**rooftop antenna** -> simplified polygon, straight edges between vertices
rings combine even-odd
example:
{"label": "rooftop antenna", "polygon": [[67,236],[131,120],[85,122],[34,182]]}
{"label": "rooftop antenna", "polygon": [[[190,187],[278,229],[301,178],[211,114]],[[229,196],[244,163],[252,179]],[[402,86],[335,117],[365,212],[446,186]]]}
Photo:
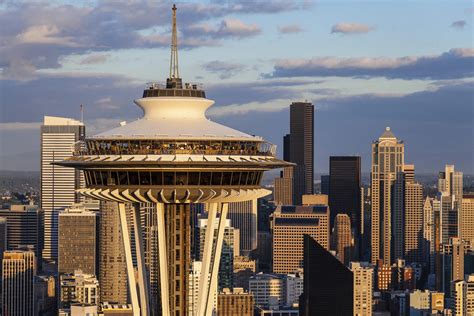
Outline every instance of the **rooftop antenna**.
{"label": "rooftop antenna", "polygon": [[80,104],[81,121],[81,123],[84,123],[84,113],[83,104]]}
{"label": "rooftop antenna", "polygon": [[170,71],[169,78],[171,79],[175,78],[179,78],[178,61],[178,50],[177,31],[176,14],[177,8],[175,4],[173,4],[172,11],[172,37],[171,50]]}

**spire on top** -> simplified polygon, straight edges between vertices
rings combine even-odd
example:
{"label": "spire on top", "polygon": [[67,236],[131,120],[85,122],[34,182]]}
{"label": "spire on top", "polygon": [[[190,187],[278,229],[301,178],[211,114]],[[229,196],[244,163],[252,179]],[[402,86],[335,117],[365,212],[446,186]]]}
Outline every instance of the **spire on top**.
{"label": "spire on top", "polygon": [[182,89],[182,81],[179,75],[178,64],[178,47],[177,32],[176,13],[177,9],[175,3],[172,8],[172,35],[171,50],[170,69],[169,78],[167,79],[167,83],[166,88],[171,89]]}
{"label": "spire on top", "polygon": [[169,78],[179,78],[178,59],[178,53],[177,32],[176,13],[177,9],[175,3],[172,8],[172,35],[171,50],[170,71]]}

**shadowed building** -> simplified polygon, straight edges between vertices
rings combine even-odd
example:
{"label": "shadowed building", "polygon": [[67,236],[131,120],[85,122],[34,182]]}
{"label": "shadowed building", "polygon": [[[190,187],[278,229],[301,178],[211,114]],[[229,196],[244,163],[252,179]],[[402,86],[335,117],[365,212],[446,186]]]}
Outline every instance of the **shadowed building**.
{"label": "shadowed building", "polygon": [[341,316],[353,315],[353,272],[345,266],[335,257],[309,235],[304,235],[304,280],[303,293],[300,297],[299,306],[300,316],[328,315]]}
{"label": "shadowed building", "polygon": [[330,228],[334,227],[335,223],[336,214],[346,214],[350,217],[352,230],[354,231],[354,237],[357,241],[360,234],[361,204],[361,158],[358,156],[331,156],[329,170],[330,168],[329,183],[329,204],[331,211],[331,215]]}
{"label": "shadowed building", "polygon": [[289,161],[296,164],[294,172],[294,204],[297,205],[301,204],[301,196],[304,194],[312,194],[314,185],[314,105],[307,102],[293,102],[290,106],[290,118],[289,157]]}
{"label": "shadowed building", "polygon": [[409,264],[414,262],[423,263],[423,222],[424,212],[423,189],[422,185],[414,181],[414,165],[404,166],[405,186],[405,196],[404,205],[405,213],[404,218],[405,228],[404,245],[405,259]]}

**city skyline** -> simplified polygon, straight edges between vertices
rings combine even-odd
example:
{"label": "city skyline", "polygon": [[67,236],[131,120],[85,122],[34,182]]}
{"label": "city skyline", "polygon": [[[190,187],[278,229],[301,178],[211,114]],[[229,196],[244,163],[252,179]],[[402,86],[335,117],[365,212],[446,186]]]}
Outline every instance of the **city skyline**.
{"label": "city skyline", "polygon": [[[472,9],[468,2],[453,3],[440,1],[433,5],[422,2],[394,4],[389,2],[357,4],[349,2],[332,4],[325,1],[315,3],[278,1],[250,3],[183,3],[180,37],[182,48],[183,76],[204,84],[208,95],[218,103],[209,114],[212,120],[262,136],[278,146],[278,155],[282,155],[282,136],[288,132],[289,103],[307,100],[315,105],[315,173],[326,173],[328,169],[327,157],[334,155],[361,155],[363,173],[369,171],[370,147],[365,145],[387,125],[400,137],[407,141],[407,160],[418,166],[418,173],[433,173],[446,163],[454,164],[467,174],[474,173],[472,142],[462,135],[472,135],[472,62],[474,54],[471,42]],[[163,77],[167,72],[164,66],[169,59],[169,17],[165,14],[168,3],[135,4],[95,2],[78,5],[68,1],[57,1],[48,5],[5,2],[0,8],[0,19],[6,26],[11,16],[18,16],[14,27],[5,28],[1,62],[2,110],[0,117],[0,170],[38,170],[39,140],[36,133],[44,114],[80,118],[80,103],[84,104],[84,115],[89,136],[117,125],[122,119],[129,121],[139,116],[129,100],[139,97],[136,92],[148,81]],[[122,37],[101,26],[100,21],[114,23]],[[81,30],[84,23],[98,26],[87,32]],[[400,24],[397,17],[402,15],[405,23]],[[422,11],[424,23],[418,23]],[[438,150],[441,142],[446,150]],[[40,56],[30,55],[33,50]],[[263,120],[269,124],[259,124]]]}

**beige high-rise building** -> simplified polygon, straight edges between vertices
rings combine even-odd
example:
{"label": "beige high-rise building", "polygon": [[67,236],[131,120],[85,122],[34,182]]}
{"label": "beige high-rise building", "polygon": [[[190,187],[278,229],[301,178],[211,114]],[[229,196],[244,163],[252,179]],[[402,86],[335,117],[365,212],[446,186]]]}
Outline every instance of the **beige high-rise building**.
{"label": "beige high-rise building", "polygon": [[[100,261],[99,277],[100,291],[100,297],[102,302],[115,302],[121,304],[127,304],[127,296],[128,288],[125,257],[120,225],[117,202],[101,202],[100,221]],[[130,208],[130,204],[126,205]]]}
{"label": "beige high-rise building", "polygon": [[435,220],[433,203],[433,199],[429,197],[426,197],[423,208],[423,236],[424,242],[423,246],[424,260],[429,266],[429,271],[433,274],[435,267]]}
{"label": "beige high-rise building", "polygon": [[72,303],[78,303],[98,306],[99,302],[99,283],[95,275],[84,273],[80,269],[71,274],[64,274],[60,276],[60,308],[70,308]]}
{"label": "beige high-rise building", "polygon": [[77,270],[81,270],[86,274],[97,275],[98,253],[98,216],[96,212],[88,211],[79,204],[67,209],[59,214],[58,227],[58,272],[61,274],[70,274]]}
{"label": "beige high-rise building", "polygon": [[253,294],[246,292],[241,288],[234,288],[232,292],[229,288],[224,288],[222,292],[219,293],[218,298],[218,304],[217,315],[222,316],[253,316],[254,309]]}
{"label": "beige high-rise building", "polygon": [[474,274],[469,274],[463,279],[453,282],[453,299],[454,311],[453,315],[458,316],[469,316],[474,315]]}
{"label": "beige high-rise building", "polygon": [[459,227],[460,233],[460,238],[466,240],[470,240],[471,244],[474,245],[474,194],[465,195],[467,194],[463,195],[462,204],[460,215]]}
{"label": "beige high-rise building", "polygon": [[281,172],[280,177],[274,179],[274,198],[273,198],[275,205],[293,205],[293,197],[294,193],[293,191],[294,179],[293,175],[294,167],[285,167]]}
{"label": "beige high-rise building", "polygon": [[[378,259],[382,259],[384,264],[390,265],[397,257],[403,257],[403,198],[404,200],[403,188],[404,143],[396,138],[388,126],[384,133],[380,136],[378,140],[373,142],[372,147],[371,186],[372,210],[372,224],[371,247],[372,251],[371,260],[373,264],[377,263]],[[392,258],[392,252],[393,252],[396,258]],[[395,248],[392,250],[392,242]],[[396,240],[391,240],[393,236]]]}
{"label": "beige high-rise building", "polygon": [[461,200],[463,196],[463,173],[455,170],[455,165],[445,165],[445,171],[439,173],[438,180],[438,191],[443,192],[449,195],[455,196],[457,200]]}
{"label": "beige high-rise building", "polygon": [[405,221],[404,242],[405,260],[409,263],[415,262],[419,263],[423,262],[423,222],[424,213],[423,192],[423,188],[421,184],[417,183],[411,178],[405,178]]}
{"label": "beige high-rise building", "polygon": [[329,207],[326,205],[314,205],[310,206],[278,206],[272,216],[271,225],[273,240],[272,247],[273,273],[282,273],[286,274],[301,271],[303,260],[303,237],[306,233],[313,238],[322,246],[326,249],[329,249]]}
{"label": "beige high-rise building", "polygon": [[353,273],[353,289],[354,293],[353,300],[353,316],[372,316],[372,297],[373,289],[374,269],[369,263],[365,262],[350,262],[350,268]]}
{"label": "beige high-rise building", "polygon": [[2,263],[2,315],[9,315],[34,316],[34,278],[36,274],[36,260],[34,251],[24,250],[13,250],[4,252]]}
{"label": "beige high-rise building", "polygon": [[329,205],[329,200],[328,195],[324,194],[306,194],[302,196],[302,205]]}
{"label": "beige high-rise building", "polygon": [[352,242],[351,221],[349,215],[341,213],[336,215],[333,236],[336,254],[337,258],[343,263],[347,266],[352,257],[352,249],[353,247]]}

